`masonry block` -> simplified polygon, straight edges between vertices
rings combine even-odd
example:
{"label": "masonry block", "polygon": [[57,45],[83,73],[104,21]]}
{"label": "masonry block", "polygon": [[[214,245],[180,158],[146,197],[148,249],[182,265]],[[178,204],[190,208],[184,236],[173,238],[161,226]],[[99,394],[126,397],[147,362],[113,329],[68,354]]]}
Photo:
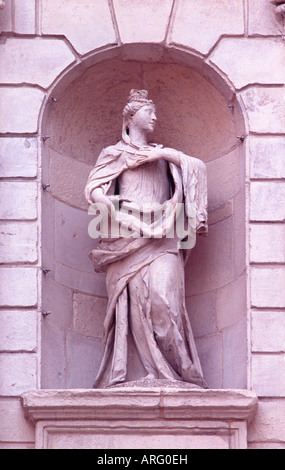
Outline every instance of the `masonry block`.
{"label": "masonry block", "polygon": [[268,136],[264,137],[258,136],[250,136],[248,140],[250,163],[250,175],[251,179],[260,178],[266,179],[271,178],[285,178],[285,136]]}
{"label": "masonry block", "polygon": [[22,86],[24,87],[7,87],[1,86],[0,89],[1,98],[0,105],[0,115],[5,117],[5,119],[1,119],[0,124],[0,133],[33,133],[37,132],[40,108],[44,97],[44,92],[41,90],[34,87]]}
{"label": "masonry block", "polygon": [[0,306],[6,306],[17,307],[15,306],[24,307],[35,306],[37,302],[37,269],[29,267],[25,268],[19,267],[0,267],[0,283],[1,287],[0,296]]}
{"label": "masonry block", "polygon": [[252,351],[257,352],[280,352],[284,351],[285,339],[285,312],[281,311],[252,311],[251,315],[252,321],[251,325],[252,327],[251,335],[252,343]]}
{"label": "masonry block", "polygon": [[94,2],[90,2],[90,0],[83,0],[79,2],[76,0],[63,0],[59,3],[58,0],[42,0],[42,33],[47,34],[64,35],[68,39],[79,54],[84,54],[102,46],[116,43],[116,37],[109,8],[109,2],[106,0],[102,0]]}
{"label": "masonry block", "polygon": [[94,274],[94,267],[89,257],[89,253],[94,247],[98,243],[98,239],[92,239],[88,233],[88,226],[94,216],[89,216],[87,212],[70,206],[59,201],[56,201],[55,206],[55,259],[66,266],[69,266],[76,269]]}
{"label": "masonry block", "polygon": [[[52,150],[50,153],[50,157],[49,176],[52,184],[49,190],[57,199],[68,202],[71,205],[80,209],[88,210],[88,206],[84,194],[84,189],[90,172],[94,165],[88,165],[74,158],[70,158]],[[65,178],[61,178],[64,173]]]}
{"label": "masonry block", "polygon": [[285,263],[285,224],[274,224],[251,224],[249,229],[250,243],[250,261],[257,263]]}
{"label": "masonry block", "polygon": [[0,79],[1,83],[19,83],[36,84],[46,89],[61,72],[67,66],[74,62],[75,57],[63,40],[59,39],[39,38],[26,39],[20,38],[8,38],[5,43],[1,45],[0,49],[1,53],[0,58]]}
{"label": "masonry block", "polygon": [[37,234],[38,228],[36,223],[30,222],[0,222],[0,246],[2,247],[0,251],[0,262],[5,263],[29,262],[32,263],[37,261],[37,244],[38,238]]}
{"label": "masonry block", "polygon": [[37,218],[37,182],[14,182],[0,182],[0,197],[1,201],[0,212],[0,218],[3,219],[32,220]]}
{"label": "masonry block", "polygon": [[234,389],[247,389],[247,370],[246,366],[248,354],[246,335],[245,333],[246,329],[246,312],[242,312],[240,315],[241,319],[231,326],[224,328],[222,332],[223,338],[223,388]]}
{"label": "masonry block", "polygon": [[215,307],[215,292],[210,292],[201,295],[186,297],[186,306],[189,316],[194,336],[201,337],[215,332],[216,328]]}
{"label": "masonry block", "polygon": [[[102,339],[94,338],[79,334],[69,331],[67,334],[66,345],[67,351],[66,388],[72,389],[76,388],[87,389],[92,389],[94,381],[99,369],[103,354]],[[82,361],[82,357],[84,357],[84,361]]]}
{"label": "masonry block", "polygon": [[285,307],[285,269],[281,267],[269,268],[257,267],[251,269],[251,305],[255,307],[278,308]]}
{"label": "masonry block", "polygon": [[254,419],[250,424],[248,430],[248,439],[249,443],[254,442],[258,442],[257,448],[261,448],[260,443],[264,443],[269,449],[279,445],[281,449],[281,445],[285,443],[285,422],[284,418],[285,414],[285,400],[275,398],[274,400],[262,399],[259,399],[258,408]]}
{"label": "masonry block", "polygon": [[5,443],[2,447],[7,448],[7,443],[10,443],[14,442],[17,449],[20,443],[20,442],[25,443],[30,442],[34,442],[34,427],[32,423],[26,419],[25,420],[23,409],[19,398],[9,398],[5,397],[5,398],[0,399],[0,413],[1,431],[0,442]]}
{"label": "masonry block", "polygon": [[250,131],[258,133],[284,133],[285,123],[285,92],[283,87],[260,87],[254,86],[241,92],[241,96],[248,116],[248,123]]}
{"label": "masonry block", "polygon": [[244,276],[234,281],[219,289],[216,295],[217,296],[216,305],[217,325],[220,330],[236,323],[246,311],[245,285],[245,281]]}
{"label": "masonry block", "polygon": [[37,388],[37,381],[36,377],[37,365],[37,359],[35,354],[29,353],[2,353],[0,356],[0,374],[1,378],[0,389],[0,395],[17,396],[26,391]]}
{"label": "masonry block", "polygon": [[221,157],[206,163],[207,169],[208,192],[209,210],[220,208],[226,201],[230,201],[240,190],[240,151],[238,147],[232,151],[226,154]]}
{"label": "masonry block", "polygon": [[248,27],[249,35],[280,35],[281,26],[276,19],[275,10],[275,6],[268,0],[250,0],[248,3]]}
{"label": "masonry block", "polygon": [[5,0],[5,6],[0,12],[0,33],[3,32],[11,32],[12,30],[12,0]]}
{"label": "masonry block", "polygon": [[252,387],[258,396],[285,397],[285,369],[284,364],[285,358],[284,353],[272,354],[266,354],[254,354],[252,357]]}
{"label": "masonry block", "polygon": [[[223,354],[222,334],[216,332],[201,338],[196,338],[196,342],[198,353],[201,363],[204,377],[209,387],[218,389],[223,387],[223,368],[222,364]],[[202,365],[205,364],[205,367]],[[219,365],[217,368],[217,364]]]}
{"label": "masonry block", "polygon": [[35,351],[37,344],[37,312],[32,310],[16,311],[17,310],[9,311],[4,311],[0,310],[0,329],[1,333],[0,340],[0,350],[8,352],[19,351]]}
{"label": "masonry block", "polygon": [[282,181],[271,181],[269,182],[251,182],[250,189],[250,219],[254,221],[285,221],[285,186]]}
{"label": "masonry block", "polygon": [[36,34],[36,0],[14,0],[14,20],[15,24],[14,31],[20,34]]}
{"label": "masonry block", "polygon": [[[285,46],[284,42],[280,39],[242,38],[224,38],[218,45],[211,56],[210,61],[220,68],[229,78],[237,90],[251,83],[270,84],[283,84],[285,75],[284,72],[284,64]],[[274,62],[274,67],[271,66]]]}
{"label": "masonry block", "polygon": [[101,339],[103,335],[103,323],[106,315],[107,303],[107,298],[101,297],[92,296],[84,294],[79,293],[75,293],[73,299],[73,321],[74,329],[79,333],[88,336],[96,337]]}
{"label": "masonry block", "polygon": [[191,0],[191,3],[187,0],[179,0],[172,30],[171,42],[183,45],[195,50],[203,54],[207,54],[221,36],[226,34],[237,35],[242,35],[244,32],[243,0],[230,0],[232,1],[223,0],[216,2],[212,2],[205,0]]}
{"label": "masonry block", "polygon": [[145,0],[143,3],[139,0],[128,1],[124,0],[114,0],[114,8],[119,30],[120,37],[123,43],[152,42],[162,42],[166,35],[167,27],[169,22],[172,5],[172,0],[158,0],[154,2],[151,0]]}
{"label": "masonry block", "polygon": [[0,139],[0,177],[10,178],[11,177],[27,177],[31,178],[37,176],[37,138],[18,138],[4,137]]}

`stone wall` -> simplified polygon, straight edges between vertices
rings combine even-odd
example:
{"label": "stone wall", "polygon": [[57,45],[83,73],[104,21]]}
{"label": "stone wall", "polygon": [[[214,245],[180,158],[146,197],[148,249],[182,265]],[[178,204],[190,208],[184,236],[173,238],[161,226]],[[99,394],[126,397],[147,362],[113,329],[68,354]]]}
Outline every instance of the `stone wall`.
{"label": "stone wall", "polygon": [[[236,275],[226,278],[225,282],[205,291],[195,307],[195,293],[189,283],[188,299],[197,315],[193,318],[200,351],[207,363],[223,353],[218,380],[214,366],[213,388],[234,387],[232,378],[228,381],[224,375],[240,357],[230,357],[231,345],[241,336],[246,352],[241,361],[246,368],[244,387],[255,391],[259,398],[259,408],[248,432],[248,448],[285,448],[284,414],[285,402],[284,341],[285,316],[284,235],[284,156],[285,152],[284,25],[282,19],[275,15],[275,6],[268,0],[191,0],[170,0],[148,1],[102,0],[95,2],[72,0],[5,0],[5,7],[0,10],[0,113],[1,231],[0,306],[1,442],[3,448],[28,448],[34,445],[34,427],[24,418],[20,398],[22,392],[43,387],[41,368],[50,367],[51,359],[67,352],[54,344],[43,349],[45,323],[49,322],[52,336],[53,328],[52,313],[44,318],[42,312],[49,309],[49,305],[43,305],[42,286],[50,274],[43,274],[45,257],[54,238],[48,236],[58,225],[48,227],[45,198],[53,195],[52,188],[44,190],[42,184],[49,184],[45,165],[52,157],[49,131],[59,98],[87,73],[93,75],[116,61],[126,68],[128,61],[145,64],[145,70],[152,68],[153,78],[157,67],[173,65],[174,77],[178,66],[200,75],[220,94],[229,111],[238,110],[229,133],[239,151],[238,157],[241,194],[234,200],[230,197],[212,211],[212,225],[227,224],[234,204],[235,229],[228,232],[227,240],[233,261],[227,263],[226,254],[217,274],[223,276],[223,269],[234,268]],[[65,331],[74,345],[74,333],[87,343],[95,337],[80,320],[81,290],[76,288],[68,294],[73,295],[74,315]],[[163,85],[152,91],[164,103]],[[62,327],[67,310],[63,307],[56,335]],[[68,209],[56,195],[55,204],[67,214]],[[204,319],[198,315],[200,305],[206,305],[208,310]],[[126,83],[120,89],[121,100],[130,86],[126,77]],[[81,130],[74,121],[72,129]],[[218,245],[211,247],[213,257]],[[222,176],[225,168],[222,164],[219,172]],[[214,200],[214,191],[210,196],[210,205]],[[72,94],[67,103],[72,104]],[[212,241],[208,238],[208,250]]]}

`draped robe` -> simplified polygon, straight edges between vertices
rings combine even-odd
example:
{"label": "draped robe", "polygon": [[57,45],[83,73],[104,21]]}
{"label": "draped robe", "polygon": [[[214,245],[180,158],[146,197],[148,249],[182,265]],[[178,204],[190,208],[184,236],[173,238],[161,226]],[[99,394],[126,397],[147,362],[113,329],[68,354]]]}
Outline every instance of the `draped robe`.
{"label": "draped robe", "polygon": [[[173,215],[179,204],[183,207],[183,218],[193,223],[193,207],[194,215],[195,231],[202,232],[207,231],[207,194],[206,171],[204,163],[198,159],[179,153],[180,167],[162,160],[151,162],[143,161],[137,156],[138,148],[132,144],[128,144],[122,140],[115,145],[104,149],[99,156],[96,164],[89,176],[85,191],[86,199],[90,204],[94,203],[91,196],[93,189],[101,188],[107,197],[114,201],[114,195],[117,187],[119,206],[128,209],[118,216],[117,222],[119,227],[130,222],[137,236],[102,237],[97,248],[91,251],[89,255],[97,272],[105,272],[108,300],[103,336],[104,350],[102,362],[94,384],[95,388],[111,386],[128,381],[130,377],[173,380],[188,382],[206,388],[185,304],[184,271],[185,249],[181,249],[181,238],[175,233],[168,237],[167,232],[173,223]],[[164,209],[163,225],[160,220],[142,223],[142,217],[133,216],[132,210],[135,206],[139,213],[144,203],[157,204]],[[140,367],[136,368],[130,354],[130,343],[140,362]]]}

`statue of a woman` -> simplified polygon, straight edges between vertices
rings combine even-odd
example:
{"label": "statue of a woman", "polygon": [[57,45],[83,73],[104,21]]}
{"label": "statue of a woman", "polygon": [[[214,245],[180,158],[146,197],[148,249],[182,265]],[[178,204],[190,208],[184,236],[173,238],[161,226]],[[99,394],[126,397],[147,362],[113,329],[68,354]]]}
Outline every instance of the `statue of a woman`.
{"label": "statue of a woman", "polygon": [[[90,204],[104,204],[111,220],[116,219],[119,229],[118,235],[110,234],[101,239],[97,248],[90,253],[96,272],[106,272],[108,303],[104,327],[104,354],[94,387],[106,387],[135,379],[181,381],[206,387],[201,368],[185,304],[184,279],[184,260],[187,249],[180,244],[186,232],[169,229],[174,227],[174,213],[179,210],[186,222],[195,223],[194,232],[207,232],[207,200],[206,171],[204,163],[198,159],[186,155],[176,150],[148,143],[149,136],[153,131],[157,120],[155,107],[146,90],[131,90],[129,100],[123,111],[123,129],[121,141],[103,150],[90,174],[85,191],[86,198]],[[133,358],[129,362],[128,347],[130,340],[134,344],[140,366],[135,368]],[[129,223],[132,228],[131,236],[126,229]],[[152,209],[155,216],[150,216]]]}

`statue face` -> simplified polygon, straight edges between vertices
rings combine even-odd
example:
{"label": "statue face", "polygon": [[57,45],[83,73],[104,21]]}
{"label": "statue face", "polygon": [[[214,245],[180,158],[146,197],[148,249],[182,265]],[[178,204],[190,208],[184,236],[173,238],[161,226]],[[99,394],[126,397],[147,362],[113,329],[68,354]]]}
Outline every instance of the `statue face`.
{"label": "statue face", "polygon": [[129,126],[133,126],[138,128],[139,129],[144,132],[149,132],[147,133],[153,132],[157,119],[154,107],[150,105],[146,105],[139,109],[132,117]]}

